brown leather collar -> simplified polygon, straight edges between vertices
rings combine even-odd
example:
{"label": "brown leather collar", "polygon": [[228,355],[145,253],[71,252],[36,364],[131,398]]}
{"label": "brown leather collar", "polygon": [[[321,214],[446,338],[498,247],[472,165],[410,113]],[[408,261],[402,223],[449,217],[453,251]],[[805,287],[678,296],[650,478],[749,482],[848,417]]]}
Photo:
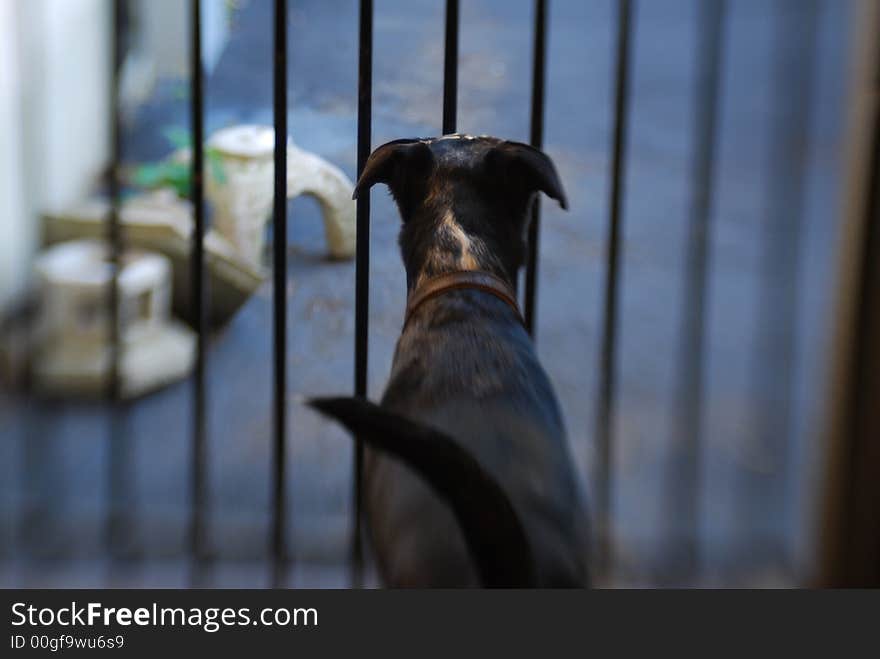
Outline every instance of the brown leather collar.
{"label": "brown leather collar", "polygon": [[418,285],[409,296],[404,321],[404,329],[415,311],[428,300],[452,290],[471,289],[482,291],[491,294],[503,301],[515,311],[518,320],[522,323],[522,317],[516,299],[516,294],[504,280],[494,274],[484,271],[457,271],[433,277]]}

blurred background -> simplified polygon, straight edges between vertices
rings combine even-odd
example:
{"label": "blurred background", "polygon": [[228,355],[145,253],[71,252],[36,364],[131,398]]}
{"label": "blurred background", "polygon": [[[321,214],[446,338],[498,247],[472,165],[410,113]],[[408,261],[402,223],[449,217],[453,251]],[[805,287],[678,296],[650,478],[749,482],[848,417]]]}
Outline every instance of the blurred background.
{"label": "blurred background", "polygon": [[[571,202],[569,213],[545,203],[541,221],[535,334],[538,352],[560,397],[569,433],[610,558],[602,561],[601,585],[790,587],[812,583],[852,557],[841,538],[861,538],[855,551],[880,574],[876,507],[850,514],[876,477],[876,391],[870,364],[876,362],[876,273],[866,266],[880,255],[869,219],[876,210],[876,106],[880,13],[872,0],[655,0],[630,3],[627,103],[618,106],[620,3],[613,0],[552,0],[548,5],[544,148],[557,165]],[[116,37],[111,0],[0,0],[0,559],[0,585],[5,587],[184,586],[190,584],[194,335],[189,294],[191,234],[190,7],[181,0],[120,1]],[[205,364],[205,585],[257,587],[271,583],[267,563],[272,507],[272,157],[273,3],[269,0],[201,0],[208,235],[205,242],[209,320]],[[290,0],[287,30],[289,110],[287,272],[287,586],[348,587],[352,504],[351,440],[300,404],[305,395],[352,392],[355,324],[354,206],[349,197],[356,174],[359,3],[355,0]],[[458,131],[529,141],[535,3],[528,0],[466,0],[460,7]],[[440,0],[375,0],[372,141],[441,134],[445,4]],[[369,398],[381,396],[403,315],[406,283],[396,244],[399,219],[388,195],[373,194],[369,281]],[[118,289],[121,361],[117,404],[106,397],[113,370],[107,307],[108,168],[113,158],[118,143],[122,241]],[[614,276],[618,294],[608,431],[612,460],[605,474],[601,448],[607,283]],[[622,127],[618,263],[613,276],[608,263],[615,127]],[[610,489],[607,505],[595,488],[606,473]],[[120,44],[119,76],[113,77],[114,43]],[[113,139],[114,115],[122,118],[118,142]]]}

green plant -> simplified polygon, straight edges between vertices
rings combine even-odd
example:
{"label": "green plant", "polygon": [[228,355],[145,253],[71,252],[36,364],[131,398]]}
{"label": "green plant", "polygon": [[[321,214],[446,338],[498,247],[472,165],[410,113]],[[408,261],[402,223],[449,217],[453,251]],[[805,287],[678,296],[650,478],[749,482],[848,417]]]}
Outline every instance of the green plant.
{"label": "green plant", "polygon": [[[134,170],[131,181],[133,185],[141,188],[152,189],[167,187],[174,189],[177,195],[182,198],[190,198],[192,193],[191,176],[191,166],[189,161],[177,159],[172,156],[159,161],[138,165]],[[189,131],[179,126],[171,126],[163,129],[163,135],[168,142],[176,150],[191,148],[192,142]],[[216,150],[210,147],[204,147],[204,151],[206,163],[214,180],[221,184],[225,183],[226,179],[221,156]]]}

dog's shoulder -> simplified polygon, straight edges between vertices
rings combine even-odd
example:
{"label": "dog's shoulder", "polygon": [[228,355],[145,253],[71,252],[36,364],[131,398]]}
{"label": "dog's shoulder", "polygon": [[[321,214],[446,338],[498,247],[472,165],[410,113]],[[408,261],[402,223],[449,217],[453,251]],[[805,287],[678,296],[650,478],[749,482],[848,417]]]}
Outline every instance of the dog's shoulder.
{"label": "dog's shoulder", "polygon": [[416,405],[451,399],[461,395],[481,399],[498,396],[516,400],[519,407],[536,407],[536,411],[548,415],[548,422],[561,424],[561,417],[551,383],[539,361],[530,337],[514,312],[501,300],[477,291],[455,291],[427,303],[420,308],[398,341],[386,395],[391,401]]}

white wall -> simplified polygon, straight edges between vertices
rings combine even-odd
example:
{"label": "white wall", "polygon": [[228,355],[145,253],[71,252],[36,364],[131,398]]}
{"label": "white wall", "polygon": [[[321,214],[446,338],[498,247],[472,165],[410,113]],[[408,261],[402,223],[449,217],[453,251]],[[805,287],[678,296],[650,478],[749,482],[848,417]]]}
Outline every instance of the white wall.
{"label": "white wall", "polygon": [[[110,116],[109,90],[111,67],[111,0],[0,0],[0,311],[26,287],[38,241],[40,213],[73,204],[89,192],[104,169],[108,160]],[[135,55],[146,62],[147,77],[172,75],[187,76],[189,69],[189,4],[180,0],[140,0],[131,6],[137,13]],[[224,0],[202,0],[204,64],[209,71],[220,57],[229,35]],[[141,101],[149,91],[150,84],[142,85]]]}
{"label": "white wall", "polygon": [[14,292],[22,288],[24,277],[24,261],[21,248],[29,242],[25,220],[23,180],[21,174],[21,137],[20,133],[21,117],[18,95],[20,89],[18,47],[14,16],[14,0],[0,0],[0,236],[0,304],[4,304]]}
{"label": "white wall", "polygon": [[110,2],[103,0],[0,0],[0,198],[0,307],[20,293],[28,280],[33,256],[37,246],[40,212],[77,202],[92,186],[107,164],[109,136]]}

